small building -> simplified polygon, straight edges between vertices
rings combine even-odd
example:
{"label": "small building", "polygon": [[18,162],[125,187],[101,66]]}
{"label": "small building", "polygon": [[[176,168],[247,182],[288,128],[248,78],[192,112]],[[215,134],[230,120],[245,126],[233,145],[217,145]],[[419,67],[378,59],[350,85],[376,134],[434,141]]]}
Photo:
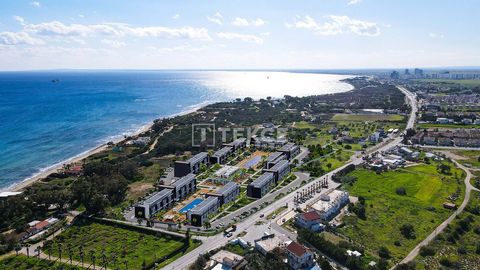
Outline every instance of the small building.
{"label": "small building", "polygon": [[222,167],[214,173],[215,176],[219,178],[223,178],[225,179],[229,178],[237,172],[240,168],[235,166],[231,166],[225,165]]}
{"label": "small building", "polygon": [[286,247],[287,255],[287,262],[290,267],[296,270],[299,269],[309,269],[315,266],[316,263],[314,258],[314,254],[309,249],[298,243],[293,241]]}
{"label": "small building", "polygon": [[261,198],[270,191],[273,186],[275,186],[275,178],[273,173],[267,172],[265,173],[264,173],[259,177],[247,186],[247,196],[253,198],[257,198],[257,199]]}
{"label": "small building", "polygon": [[140,137],[131,140],[126,143],[127,145],[144,146],[151,142],[151,138],[147,136],[143,136],[145,137]]}
{"label": "small building", "polygon": [[205,222],[209,220],[209,215],[213,214],[217,212],[219,207],[220,207],[220,203],[219,199],[215,196],[210,196],[199,204],[187,212],[187,217],[191,224],[193,226],[202,227]]}
{"label": "small building", "polygon": [[206,269],[213,270],[238,270],[243,268],[248,262],[241,256],[231,252],[225,250],[221,250],[216,253],[212,255],[206,265]]}
{"label": "small building", "polygon": [[294,143],[287,143],[278,150],[280,152],[284,153],[286,156],[288,160],[292,160],[294,158],[299,154],[300,154],[300,147]]}
{"label": "small building", "polygon": [[452,203],[447,202],[443,204],[443,207],[446,209],[452,210],[456,210],[457,208],[457,206],[456,205]]}
{"label": "small building", "polygon": [[276,184],[282,179],[289,173],[290,173],[290,165],[288,161],[286,160],[282,160],[280,161],[272,167],[268,169],[265,169],[261,170],[265,173],[265,172],[269,172],[274,174],[275,184]]}
{"label": "small building", "polygon": [[233,148],[229,146],[226,146],[222,148],[214,153],[210,158],[210,163],[215,164],[221,164],[225,163],[227,159],[233,151]]}
{"label": "small building", "polygon": [[267,253],[271,252],[276,248],[284,248],[285,244],[281,239],[277,237],[273,234],[262,237],[261,239],[255,240],[255,249],[260,253],[266,257]]}
{"label": "small building", "polygon": [[204,152],[201,152],[190,158],[184,161],[175,161],[174,168],[174,176],[177,177],[182,177],[188,174],[193,173],[195,174],[199,172],[202,164],[208,165],[209,163],[208,153]]}
{"label": "small building", "polygon": [[265,167],[266,169],[270,169],[280,161],[283,160],[284,160],[288,157],[282,152],[277,151],[273,153],[272,153],[267,157]]}
{"label": "small building", "polygon": [[187,175],[176,180],[176,181],[169,185],[161,185],[159,186],[159,190],[168,189],[172,190],[172,198],[176,201],[181,201],[196,190],[196,178],[194,174],[189,174]]}
{"label": "small building", "polygon": [[330,190],[330,191],[320,196],[320,200],[312,204],[307,206],[308,211],[314,210],[319,214],[323,221],[329,221],[337,215],[343,207],[349,203],[349,195],[347,192],[339,190]]}
{"label": "small building", "polygon": [[158,212],[167,209],[171,207],[174,201],[173,198],[173,189],[164,189],[158,192],[157,192],[143,201],[134,206],[135,212],[134,211],[135,217],[140,218],[148,219]]}
{"label": "small building", "polygon": [[316,232],[323,231],[326,227],[321,223],[322,219],[320,215],[315,211],[309,211],[309,212],[297,214],[295,220],[295,224],[299,227],[310,230]]}
{"label": "small building", "polygon": [[222,187],[222,188],[217,191],[216,192],[207,194],[207,196],[214,196],[219,198],[220,204],[221,205],[223,205],[233,201],[237,198],[240,193],[240,187],[237,183],[233,182],[229,182]]}

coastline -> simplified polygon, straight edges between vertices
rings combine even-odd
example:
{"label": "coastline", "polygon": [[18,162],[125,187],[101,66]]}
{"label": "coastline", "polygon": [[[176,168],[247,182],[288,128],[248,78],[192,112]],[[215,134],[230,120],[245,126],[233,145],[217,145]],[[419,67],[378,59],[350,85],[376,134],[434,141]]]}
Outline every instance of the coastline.
{"label": "coastline", "polygon": [[[103,143],[91,149],[74,156],[50,166],[44,169],[39,169],[41,171],[19,182],[15,183],[4,189],[6,191],[18,192],[28,187],[36,182],[49,176],[50,174],[55,173],[65,165],[80,162],[92,155],[105,151],[108,147],[107,143]],[[187,115],[195,112],[205,107],[219,101],[206,101],[194,105],[188,106],[189,109],[184,110],[178,113],[166,116],[159,117],[144,125],[136,131],[127,136],[138,136],[150,130],[154,124],[155,120],[171,118],[178,116]],[[111,140],[114,144],[118,144],[126,139],[118,135],[119,138]]]}
{"label": "coastline", "polygon": [[[78,163],[92,155],[99,153],[108,149],[108,142],[104,142],[84,152],[44,168],[39,169],[39,172],[22,180],[0,189],[0,191],[20,191],[24,189],[38,181],[47,177],[51,174],[55,173],[65,165],[67,164]],[[150,130],[156,120],[170,118],[178,116],[190,114],[199,110],[211,104],[218,102],[227,101],[225,100],[207,100],[194,105],[186,106],[184,110],[174,114],[159,117],[142,126],[136,131],[129,133],[125,133],[115,136],[111,136],[109,140],[115,144],[117,144],[125,140],[123,135],[132,136],[138,136]],[[356,75],[349,75],[344,78],[337,81],[342,82],[351,86],[351,89],[343,92],[353,91],[355,87],[344,80],[356,77]],[[322,93],[318,93],[317,95],[322,95]]]}

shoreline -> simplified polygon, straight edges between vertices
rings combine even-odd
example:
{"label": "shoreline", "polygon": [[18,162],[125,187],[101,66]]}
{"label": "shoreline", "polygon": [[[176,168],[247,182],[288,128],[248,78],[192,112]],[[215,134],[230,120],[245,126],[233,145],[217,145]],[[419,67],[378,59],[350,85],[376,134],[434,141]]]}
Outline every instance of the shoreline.
{"label": "shoreline", "polygon": [[[102,152],[108,148],[108,141],[107,143],[103,143],[92,148],[79,154],[57,163],[40,170],[39,172],[16,183],[14,183],[4,189],[0,189],[0,191],[7,191],[18,192],[28,187],[36,182],[49,176],[50,174],[55,173],[65,165],[80,162],[92,155]],[[128,135],[129,136],[138,136],[150,130],[154,124],[156,120],[171,118],[185,115],[190,114],[218,101],[206,101],[195,105],[187,106],[187,109],[178,113],[173,114],[156,118],[148,123],[139,128],[138,130]],[[117,144],[125,140],[125,137],[119,138],[123,135],[118,135],[119,139],[109,140],[115,144]]]}
{"label": "shoreline", "polygon": [[[51,174],[55,173],[65,165],[80,162],[92,155],[105,151],[108,147],[108,142],[105,142],[81,153],[47,167],[39,169],[39,172],[16,183],[12,183],[11,185],[4,188],[0,188],[0,191],[12,191],[16,192],[21,191],[38,181],[47,177]],[[219,102],[225,102],[220,100],[209,100],[185,107],[189,108],[180,112],[165,116],[161,116],[152,120],[148,123],[142,126],[136,131],[129,134],[127,133],[112,136],[119,138],[110,140],[108,141],[117,144],[125,140],[123,135],[132,136],[138,136],[150,130],[156,120],[171,118],[193,113],[209,105]],[[357,77],[356,75],[346,75],[349,77],[337,81],[342,82],[351,86],[352,88],[346,91],[341,92],[348,92],[354,90],[355,87],[344,80]],[[325,94],[316,94],[320,96]]]}

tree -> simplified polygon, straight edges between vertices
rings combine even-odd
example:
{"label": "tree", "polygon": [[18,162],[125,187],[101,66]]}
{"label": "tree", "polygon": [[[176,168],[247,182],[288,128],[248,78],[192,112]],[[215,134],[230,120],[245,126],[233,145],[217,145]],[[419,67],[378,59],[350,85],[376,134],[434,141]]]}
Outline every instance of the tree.
{"label": "tree", "polygon": [[399,195],[404,196],[406,195],[406,189],[404,187],[400,187],[396,189],[396,193]]}
{"label": "tree", "polygon": [[405,224],[400,227],[400,231],[403,236],[408,239],[414,239],[416,238],[415,231],[413,225],[409,224]]}
{"label": "tree", "polygon": [[378,254],[381,258],[388,259],[391,257],[390,252],[388,248],[384,246],[383,246],[379,248],[378,253]]}

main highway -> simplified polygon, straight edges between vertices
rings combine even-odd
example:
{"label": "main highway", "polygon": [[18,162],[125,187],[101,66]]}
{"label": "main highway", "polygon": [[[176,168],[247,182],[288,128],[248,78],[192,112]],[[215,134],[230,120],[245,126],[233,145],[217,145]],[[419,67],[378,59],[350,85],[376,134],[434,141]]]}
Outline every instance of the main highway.
{"label": "main highway", "polygon": [[[261,217],[265,216],[283,206],[289,205],[293,205],[294,198],[297,190],[308,188],[312,186],[323,179],[328,179],[328,183],[329,189],[338,187],[340,185],[331,180],[331,176],[351,164],[358,165],[363,162],[362,156],[357,156],[353,155],[348,163],[316,179],[311,181],[305,185],[293,190],[289,193],[277,200],[272,202],[265,207],[241,221],[237,225],[237,229],[233,234],[233,239],[241,232],[247,231],[247,238],[249,234],[256,234],[252,237],[251,235],[249,238],[261,238],[262,231],[255,229],[256,223],[262,219]],[[218,234],[214,236],[200,238],[203,242],[200,246],[169,264],[163,269],[188,269],[188,266],[194,263],[198,256],[211,250],[222,246],[228,243],[231,238],[227,238],[222,234]],[[410,105],[411,109],[406,128],[413,128],[417,111],[417,106],[416,95],[401,86],[396,87],[406,95],[406,101]],[[396,137],[384,142],[375,148],[378,151],[384,151],[395,146],[400,144],[402,140],[401,136],[397,135]],[[327,188],[321,191],[321,193],[326,192]],[[281,231],[275,233],[283,234]],[[271,228],[275,229],[275,225]]]}

